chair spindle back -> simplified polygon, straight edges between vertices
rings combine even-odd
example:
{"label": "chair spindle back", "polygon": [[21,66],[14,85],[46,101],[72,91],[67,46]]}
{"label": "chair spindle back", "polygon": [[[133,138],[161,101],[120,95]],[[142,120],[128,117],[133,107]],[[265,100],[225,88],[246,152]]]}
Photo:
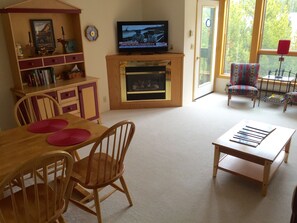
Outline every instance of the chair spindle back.
{"label": "chair spindle back", "polygon": [[[96,184],[100,182],[110,182],[117,178],[121,175],[124,170],[124,162],[125,156],[135,131],[135,125],[133,122],[125,120],[118,123],[109,128],[98,140],[94,145],[90,151],[88,163],[86,180],[85,184],[89,184],[91,182]],[[94,165],[95,162],[98,165]],[[100,162],[97,161],[100,160]],[[96,168],[93,167],[96,166]]]}
{"label": "chair spindle back", "polygon": [[[7,223],[13,222],[17,223],[30,223],[34,222],[39,223],[52,222],[59,218],[65,210],[67,199],[65,198],[69,180],[73,165],[73,158],[69,153],[62,151],[54,151],[42,155],[39,157],[31,160],[22,165],[1,181],[0,186],[0,194],[3,194],[3,198],[0,201],[0,223]],[[54,167],[54,173],[50,174],[48,169]]]}

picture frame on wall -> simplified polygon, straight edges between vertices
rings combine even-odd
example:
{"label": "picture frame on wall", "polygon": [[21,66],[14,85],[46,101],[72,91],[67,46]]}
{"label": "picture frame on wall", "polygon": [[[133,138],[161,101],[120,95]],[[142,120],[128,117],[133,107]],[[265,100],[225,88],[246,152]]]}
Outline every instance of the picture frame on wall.
{"label": "picture frame on wall", "polygon": [[53,53],[56,47],[54,32],[52,19],[31,19],[30,21],[33,43],[37,53],[42,55],[49,54]]}

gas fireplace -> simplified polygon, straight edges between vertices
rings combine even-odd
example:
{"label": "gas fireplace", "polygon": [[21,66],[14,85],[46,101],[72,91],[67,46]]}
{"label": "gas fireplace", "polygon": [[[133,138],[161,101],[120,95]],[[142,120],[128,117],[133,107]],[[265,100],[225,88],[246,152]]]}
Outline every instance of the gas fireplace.
{"label": "gas fireplace", "polygon": [[170,61],[153,61],[147,62],[135,61],[131,62],[129,61],[121,64],[121,90],[122,102],[132,101],[139,100],[170,100],[171,98],[170,94],[171,90],[171,82]]}

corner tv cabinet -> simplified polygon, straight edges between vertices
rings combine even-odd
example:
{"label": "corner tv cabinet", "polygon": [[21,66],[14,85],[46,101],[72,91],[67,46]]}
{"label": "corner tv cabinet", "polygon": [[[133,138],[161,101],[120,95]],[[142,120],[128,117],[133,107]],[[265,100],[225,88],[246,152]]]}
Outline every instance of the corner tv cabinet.
{"label": "corner tv cabinet", "polygon": [[[30,0],[15,4],[2,9],[0,11],[3,23],[11,70],[14,85],[12,91],[15,96],[16,100],[26,95],[42,93],[48,94],[55,98],[61,106],[64,113],[69,112],[90,120],[99,120],[98,85],[98,79],[93,77],[89,77],[85,68],[84,54],[83,50],[80,17],[81,10],[71,5],[60,0]],[[42,50],[36,48],[37,44],[32,44],[37,37],[32,34],[32,23],[34,21],[51,21],[54,38],[52,40],[55,47],[49,50]],[[65,43],[72,43],[72,48],[68,47],[66,51]]]}
{"label": "corner tv cabinet", "polygon": [[110,106],[111,109],[127,109],[148,108],[171,107],[178,107],[182,106],[183,67],[183,59],[184,55],[181,53],[159,53],[154,54],[125,54],[107,55],[106,58],[109,90]]}

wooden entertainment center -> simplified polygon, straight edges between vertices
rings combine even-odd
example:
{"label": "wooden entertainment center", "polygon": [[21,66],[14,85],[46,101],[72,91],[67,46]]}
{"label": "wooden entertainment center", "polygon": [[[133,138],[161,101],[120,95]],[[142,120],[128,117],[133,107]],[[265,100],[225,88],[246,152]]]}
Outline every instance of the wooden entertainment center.
{"label": "wooden entertainment center", "polygon": [[[99,120],[99,109],[97,89],[97,78],[92,77],[88,77],[85,66],[80,20],[80,16],[81,10],[73,6],[58,0],[29,0],[1,9],[0,10],[5,31],[6,43],[8,50],[14,86],[12,90],[17,99],[23,96],[38,93],[45,93],[54,97],[61,106],[64,113],[69,112],[90,120]],[[33,28],[34,22],[44,24],[42,29],[39,29],[40,25]],[[52,34],[52,38],[49,38],[48,33]],[[78,68],[75,73],[72,68]],[[49,50],[48,44],[52,47]]]}
{"label": "wooden entertainment center", "polygon": [[[109,88],[110,106],[111,109],[122,109],[145,108],[172,107],[177,107],[182,106],[183,67],[183,53],[161,53],[157,54],[126,54],[106,55],[108,79]],[[145,89],[138,90],[143,87]],[[129,80],[132,83],[128,83]]]}

